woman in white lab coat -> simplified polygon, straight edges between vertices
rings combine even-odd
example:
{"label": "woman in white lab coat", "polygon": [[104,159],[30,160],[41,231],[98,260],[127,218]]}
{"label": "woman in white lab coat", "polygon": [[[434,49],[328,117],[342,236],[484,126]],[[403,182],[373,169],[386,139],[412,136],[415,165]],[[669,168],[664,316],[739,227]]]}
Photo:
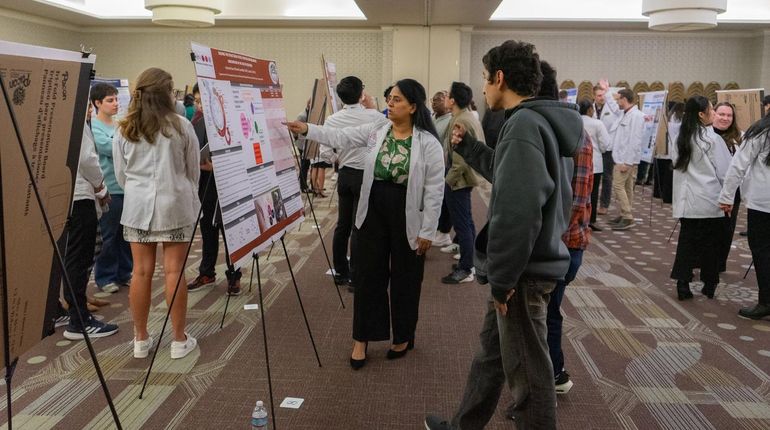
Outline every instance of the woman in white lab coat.
{"label": "woman in white lab coat", "polygon": [[755,306],[740,309],[739,316],[757,320],[770,316],[770,116],[765,116],[747,130],[740,148],[736,153],[728,170],[719,200],[720,205],[728,215],[733,209],[734,197],[739,186],[743,187],[745,204],[747,208],[748,240],[753,259],[759,291],[758,302]]}
{"label": "woman in white lab coat", "polygon": [[680,130],[672,156],[674,165],[673,180],[673,216],[681,220],[681,226],[675,259],[670,277],[677,280],[677,294],[679,300],[693,298],[689,284],[693,278],[693,269],[700,266],[700,278],[703,283],[702,293],[712,299],[719,280],[719,263],[726,219],[718,203],[724,176],[730,163],[730,154],[722,138],[718,136],[710,126],[714,118],[714,110],[709,100],[701,96],[694,96],[687,101]]}
{"label": "woman in white lab coat", "polygon": [[122,220],[124,239],[130,243],[133,261],[133,271],[129,296],[134,325],[134,358],[146,358],[154,342],[147,329],[151,295],[151,286],[155,265],[157,242],[163,243],[163,263],[165,274],[165,296],[168,304],[178,288],[171,312],[173,339],[171,343],[171,359],[183,358],[197,347],[196,339],[185,332],[187,289],[183,273],[183,265],[200,207],[197,191],[200,172],[198,141],[192,125],[186,118],[175,113],[172,76],[159,68],[150,68],[141,73],[137,79],[127,115],[116,131],[113,143],[113,155],[116,179],[125,192]]}

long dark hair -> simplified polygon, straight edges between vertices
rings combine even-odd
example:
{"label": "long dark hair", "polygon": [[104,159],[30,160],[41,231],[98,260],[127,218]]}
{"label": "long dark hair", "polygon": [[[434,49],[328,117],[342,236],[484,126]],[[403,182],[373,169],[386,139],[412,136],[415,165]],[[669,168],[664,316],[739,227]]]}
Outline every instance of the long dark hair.
{"label": "long dark hair", "polygon": [[[756,137],[757,139],[764,138],[763,144],[765,148],[770,145],[770,114],[765,116],[750,126],[744,135],[743,140],[744,142]],[[769,152],[764,161],[767,166],[770,166],[770,154]]]}
{"label": "long dark hair", "polygon": [[699,113],[707,112],[710,105],[709,101],[706,97],[700,96],[693,96],[687,100],[685,107],[680,130],[676,143],[678,152],[678,157],[676,162],[673,167],[675,169],[686,171],[692,156],[692,142],[695,137],[703,137],[705,127],[702,123],[699,117]]}
{"label": "long dark hair", "polygon": [[430,112],[427,107],[426,102],[427,98],[425,89],[420,83],[413,79],[407,78],[398,81],[394,86],[398,88],[410,104],[415,104],[416,108],[415,112],[411,114],[412,123],[416,128],[427,131],[439,140],[438,134],[433,123]]}
{"label": "long dark hair", "polygon": [[732,122],[725,131],[714,129],[721,136],[728,146],[731,153],[735,153],[735,147],[741,144],[741,133],[737,126],[737,123],[735,107],[729,102],[719,102],[714,108],[715,112],[720,107],[726,106],[730,108],[732,113]]}

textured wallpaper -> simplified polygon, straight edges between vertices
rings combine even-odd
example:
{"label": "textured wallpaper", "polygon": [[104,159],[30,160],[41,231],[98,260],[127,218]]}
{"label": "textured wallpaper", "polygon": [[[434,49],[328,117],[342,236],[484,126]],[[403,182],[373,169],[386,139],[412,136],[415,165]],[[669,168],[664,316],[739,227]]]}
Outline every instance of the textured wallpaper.
{"label": "textured wallpaper", "polygon": [[97,55],[96,71],[98,75],[109,77],[124,77],[133,80],[145,68],[153,66],[165,69],[173,75],[178,89],[194,82],[194,70],[189,55],[191,41],[222,49],[249,54],[261,58],[276,60],[284,89],[288,116],[295,116],[304,108],[306,101],[310,96],[314,79],[322,77],[321,54],[325,55],[328,61],[336,63],[338,80],[347,75],[355,75],[363,80],[368,90],[376,94],[382,94],[383,56],[383,39],[380,31],[293,31],[283,30],[267,31],[246,29],[241,31],[223,30],[173,31],[90,33],[85,36]]}
{"label": "textured wallpaper", "polygon": [[79,51],[82,40],[81,33],[70,30],[42,24],[38,21],[32,22],[18,19],[13,13],[8,13],[0,8],[0,40],[44,46],[53,48],[64,49]]}
{"label": "textured wallpaper", "polygon": [[762,36],[750,36],[733,33],[715,33],[705,34],[593,32],[589,33],[571,32],[476,32],[473,36],[471,52],[471,86],[476,94],[481,94],[482,57],[490,48],[510,39],[522,40],[535,44],[542,59],[549,61],[556,69],[559,83],[566,79],[572,79],[577,85],[583,80],[596,81],[604,76],[614,83],[620,80],[625,80],[632,84],[644,80],[650,83],[657,80],[667,83],[671,81],[681,81],[687,86],[694,81],[701,81],[704,85],[711,81],[716,81],[723,85],[730,81],[735,81],[742,87],[761,85],[759,81],[762,64]]}

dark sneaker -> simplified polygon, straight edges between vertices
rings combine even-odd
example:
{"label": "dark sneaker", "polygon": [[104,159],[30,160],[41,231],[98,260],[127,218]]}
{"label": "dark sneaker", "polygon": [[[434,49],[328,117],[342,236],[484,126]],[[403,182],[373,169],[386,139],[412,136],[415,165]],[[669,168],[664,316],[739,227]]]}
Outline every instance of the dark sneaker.
{"label": "dark sneaker", "polygon": [[192,292],[197,291],[205,287],[213,285],[216,281],[215,277],[208,276],[204,275],[200,275],[187,285],[188,292]]}
{"label": "dark sneaker", "polygon": [[619,216],[607,221],[607,224],[616,224],[622,221],[623,221],[623,217]]}
{"label": "dark sneaker", "polygon": [[91,338],[97,338],[106,337],[115,334],[118,330],[118,325],[112,324],[104,323],[95,319],[93,316],[89,316],[85,329],[78,328],[71,322],[67,327],[63,334],[66,339],[73,340],[80,340],[84,339],[84,331]]}
{"label": "dark sneaker", "polygon": [[65,315],[61,315],[54,319],[54,324],[55,328],[59,328],[60,327],[69,325],[70,321],[70,318],[68,314],[63,314]]}
{"label": "dark sneaker", "polygon": [[456,284],[472,282],[474,281],[474,275],[471,271],[458,268],[452,271],[453,272],[446,276],[441,279],[441,282],[445,284]]}
{"label": "dark sneaker", "polygon": [[599,232],[603,231],[603,229],[592,223],[589,223],[589,226],[591,230],[595,232]]}
{"label": "dark sneaker", "polygon": [[425,430],[451,430],[449,422],[437,416],[432,415],[428,415],[424,420]]}
{"label": "dark sneaker", "polygon": [[555,378],[555,388],[556,394],[564,394],[568,393],[574,384],[570,379],[569,374],[564,370],[558,375]]}
{"label": "dark sneaker", "polygon": [[227,294],[227,295],[232,296],[240,296],[242,292],[240,285],[240,281],[237,281],[231,285],[228,285]]}
{"label": "dark sneaker", "polygon": [[635,226],[635,221],[632,219],[622,219],[619,223],[613,224],[611,228],[613,230],[626,230],[630,229]]}
{"label": "dark sneaker", "polygon": [[743,237],[747,237],[748,236],[748,232],[746,231],[741,231],[740,233],[739,231],[739,236]]}
{"label": "dark sneaker", "polygon": [[745,307],[740,309],[738,315],[742,318],[746,319],[759,320],[764,318],[770,315],[770,305],[758,304],[752,307]]}

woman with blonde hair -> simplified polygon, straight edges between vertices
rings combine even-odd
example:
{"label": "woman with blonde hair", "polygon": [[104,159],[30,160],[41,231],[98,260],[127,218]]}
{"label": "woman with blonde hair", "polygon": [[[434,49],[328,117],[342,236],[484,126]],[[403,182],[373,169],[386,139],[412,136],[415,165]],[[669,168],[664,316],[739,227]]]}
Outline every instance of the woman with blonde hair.
{"label": "woman with blonde hair", "polygon": [[157,243],[163,243],[163,263],[165,274],[165,298],[169,306],[178,287],[171,311],[173,334],[170,353],[172,359],[183,358],[197,347],[196,339],[185,332],[187,293],[183,270],[183,264],[200,205],[197,193],[199,174],[199,145],[192,125],[182,116],[175,113],[175,101],[172,94],[173,84],[171,75],[159,68],[149,68],[139,75],[126,118],[121,121],[114,137],[113,156],[117,181],[125,192],[125,207],[121,219],[125,238],[130,244],[133,257],[133,273],[129,296],[134,325],[134,358],[146,358],[154,342],[147,329],[151,298],[151,287],[155,264]]}

